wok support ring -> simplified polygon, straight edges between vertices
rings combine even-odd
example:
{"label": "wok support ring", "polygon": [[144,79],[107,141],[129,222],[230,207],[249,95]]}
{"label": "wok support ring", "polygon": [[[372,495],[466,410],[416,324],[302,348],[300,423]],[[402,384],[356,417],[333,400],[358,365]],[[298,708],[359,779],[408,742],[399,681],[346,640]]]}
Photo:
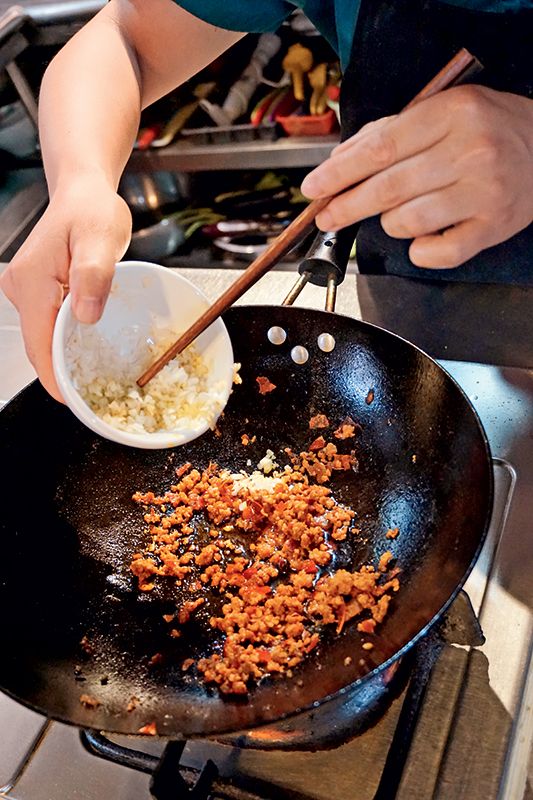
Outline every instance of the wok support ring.
{"label": "wok support ring", "polygon": [[113,763],[151,775],[150,792],[154,800],[176,800],[177,797],[192,800],[201,800],[210,796],[214,781],[218,776],[218,769],[212,761],[208,760],[200,772],[181,768],[180,763],[186,740],[171,741],[166,745],[161,758],[132,748],[128,748],[111,741],[102,733],[83,729],[80,733],[81,744],[90,753]]}

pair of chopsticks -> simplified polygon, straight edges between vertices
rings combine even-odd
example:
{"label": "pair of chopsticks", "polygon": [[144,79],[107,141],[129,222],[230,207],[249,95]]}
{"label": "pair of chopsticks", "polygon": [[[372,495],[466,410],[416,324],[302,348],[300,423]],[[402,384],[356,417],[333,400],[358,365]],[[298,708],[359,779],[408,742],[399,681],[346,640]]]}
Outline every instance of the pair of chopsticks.
{"label": "pair of chopsticks", "polygon": [[[286,255],[311,227],[318,213],[326,207],[332,198],[326,197],[313,200],[288,226],[252,263],[243,273],[195,323],[149,367],[137,381],[140,388],[144,386],[170,361],[179,354],[232,305],[277,262]],[[445,67],[415,96],[403,110],[407,110],[422,100],[432,96],[464,79],[466,75],[479,70],[481,66],[474,56],[465,49],[461,49]]]}

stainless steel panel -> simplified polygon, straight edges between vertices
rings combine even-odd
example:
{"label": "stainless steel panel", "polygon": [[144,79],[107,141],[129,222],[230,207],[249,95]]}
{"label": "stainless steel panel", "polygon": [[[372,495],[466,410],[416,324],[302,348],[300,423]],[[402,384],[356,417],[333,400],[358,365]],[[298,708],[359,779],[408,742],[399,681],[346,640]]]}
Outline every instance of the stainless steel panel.
{"label": "stainless steel panel", "polygon": [[280,169],[316,166],[328,157],[332,149],[338,142],[338,136],[324,137],[289,137],[271,141],[236,142],[228,144],[193,145],[183,141],[156,150],[134,151],[128,163],[128,169],[147,171],[156,170],[169,170],[187,172],[218,170],[263,169]]}
{"label": "stainless steel panel", "polygon": [[85,751],[81,744],[77,729],[62,725],[54,724],[32,759],[20,780],[7,796],[19,800],[102,800],[146,800],[150,797],[148,788],[149,780],[147,776],[96,758]]}
{"label": "stainless steel panel", "polygon": [[0,795],[9,788],[16,778],[19,769],[26,759],[34,743],[40,735],[47,723],[41,715],[23,707],[5,695],[0,694],[0,716],[2,733],[0,737]]}

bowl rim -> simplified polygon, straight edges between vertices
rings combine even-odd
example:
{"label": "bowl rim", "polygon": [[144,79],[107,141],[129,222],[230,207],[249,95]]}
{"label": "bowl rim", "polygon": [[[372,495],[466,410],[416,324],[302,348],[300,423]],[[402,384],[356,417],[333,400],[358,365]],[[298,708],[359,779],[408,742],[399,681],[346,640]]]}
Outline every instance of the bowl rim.
{"label": "bowl rim", "polygon": [[[103,420],[87,405],[73,385],[66,361],[63,343],[66,324],[72,316],[70,294],[68,294],[59,310],[54,327],[52,345],[52,359],[54,375],[65,403],[80,421],[95,433],[107,439],[123,445],[144,449],[164,449],[188,443],[207,432],[211,426],[207,422],[195,429],[191,429],[149,433],[133,433],[116,428]],[[115,266],[115,276],[117,269],[129,269],[144,274],[149,273],[162,274],[190,288],[206,309],[210,304],[209,299],[196,285],[176,271],[155,263],[138,260],[119,261]],[[227,402],[232,391],[234,358],[232,344],[225,324],[220,316],[210,327],[215,329],[226,345],[230,356],[231,369],[224,392],[225,399],[221,407],[221,413]]]}

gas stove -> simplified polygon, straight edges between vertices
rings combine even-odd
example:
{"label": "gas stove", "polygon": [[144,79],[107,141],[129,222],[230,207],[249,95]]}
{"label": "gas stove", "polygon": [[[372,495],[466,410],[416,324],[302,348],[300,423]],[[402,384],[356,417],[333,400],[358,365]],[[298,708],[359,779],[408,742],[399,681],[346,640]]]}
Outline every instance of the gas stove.
{"label": "gas stove", "polygon": [[[481,417],[491,445],[495,483],[495,504],[491,526],[483,551],[463,590],[444,619],[400,665],[382,702],[357,731],[350,723],[356,714],[347,700],[330,712],[287,722],[284,750],[263,730],[243,735],[238,747],[223,741],[165,742],[84,732],[47,720],[0,694],[0,796],[20,800],[80,799],[146,800],[152,795],[160,800],[175,798],[241,798],[245,800],[394,800],[533,800],[532,742],[533,738],[533,555],[531,518],[533,510],[533,375],[532,338],[516,347],[502,335],[483,346],[484,331],[450,314],[453,298],[446,295],[447,326],[435,332],[436,320],[428,313],[422,326],[419,304],[410,326],[397,288],[410,282],[358,276],[358,293],[343,288],[336,310],[384,324],[378,313],[387,314],[389,329],[398,330],[436,356],[452,355],[441,363],[463,387]],[[16,312],[0,297],[0,402],[5,402],[34,375],[23,353]],[[275,271],[264,278],[241,302],[278,303],[292,284],[294,275]],[[182,272],[214,299],[237,276],[233,271],[191,269]],[[323,307],[323,290],[310,286],[298,302],[311,307]],[[438,302],[426,295],[426,306],[444,302],[441,288]],[[523,304],[527,298],[513,290],[513,300]],[[502,308],[494,312],[501,324]]]}

